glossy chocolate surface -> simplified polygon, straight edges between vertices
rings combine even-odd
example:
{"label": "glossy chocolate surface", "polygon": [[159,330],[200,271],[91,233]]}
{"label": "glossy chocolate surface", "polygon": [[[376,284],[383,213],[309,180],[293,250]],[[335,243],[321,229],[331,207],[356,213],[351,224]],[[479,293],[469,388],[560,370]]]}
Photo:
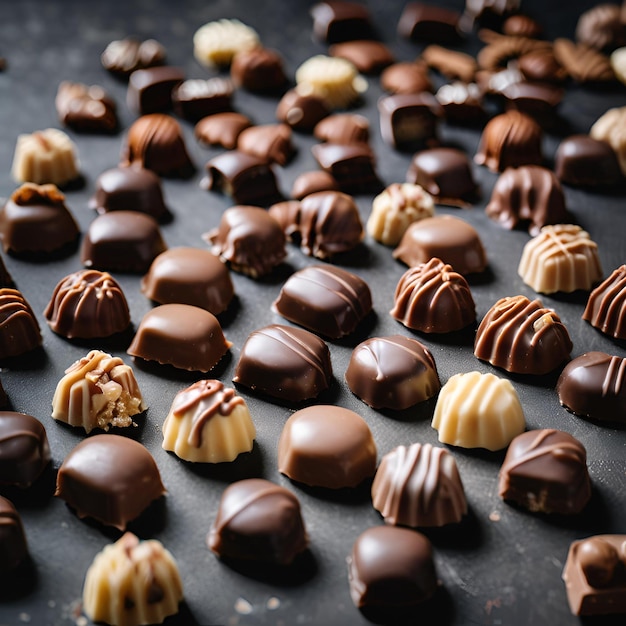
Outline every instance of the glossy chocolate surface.
{"label": "glossy chocolate surface", "polygon": [[232,150],[236,148],[239,135],[242,131],[253,124],[248,117],[240,113],[234,112],[224,112],[210,115],[200,120],[196,125],[194,131],[196,138],[200,143],[208,145],[219,145],[228,150]]}
{"label": "glossy chocolate surface", "polygon": [[439,113],[438,103],[434,96],[427,92],[412,94],[396,94],[382,97],[378,102],[378,106],[380,117],[380,129],[383,140],[393,147],[399,149],[411,148],[427,145],[436,139]]}
{"label": "glossy chocolate surface", "polygon": [[557,177],[561,182],[575,186],[587,186],[591,187],[614,184],[620,181],[623,177],[617,156],[615,152],[609,143],[591,137],[587,135],[580,134],[567,137],[560,142],[555,157],[555,172]]}
{"label": "glossy chocolate surface", "polygon": [[237,150],[258,157],[267,163],[276,163],[283,166],[293,157],[295,149],[292,139],[291,127],[286,124],[266,124],[252,126],[242,130],[237,139]]}
{"label": "glossy chocolate surface", "polygon": [[0,288],[0,359],[22,355],[42,345],[42,339],[39,326],[33,310],[20,291],[8,287]]}
{"label": "glossy chocolate surface", "polygon": [[[332,143],[315,144],[311,149],[314,157],[321,168],[331,174],[337,181],[341,190],[347,193],[367,193],[377,190],[382,186],[375,170],[375,164],[373,152],[366,144],[358,143],[343,145]],[[323,119],[322,123],[327,121]]]}
{"label": "glossy chocolate surface", "polygon": [[142,41],[131,37],[112,41],[106,47],[101,56],[101,62],[105,69],[121,77],[126,77],[136,70],[162,65],[166,57],[166,50],[159,42],[153,39]]}
{"label": "glossy chocolate surface", "polygon": [[373,32],[370,14],[367,7],[357,2],[342,0],[328,0],[315,4],[310,10],[313,20],[313,33],[319,39],[328,43],[368,38]]}
{"label": "glossy chocolate surface", "polygon": [[234,91],[234,86],[230,80],[220,77],[213,77],[208,79],[191,79],[183,81],[174,88],[172,94],[172,101],[175,112],[180,116],[190,121],[195,122],[206,116],[224,112],[232,111],[232,99]]}
{"label": "glossy chocolate surface", "polygon": [[173,105],[172,100],[172,90],[185,80],[185,73],[181,68],[169,66],[158,66],[149,68],[136,70],[130,74],[126,100],[127,105],[131,110],[140,115],[162,112],[171,110]]}
{"label": "glossy chocolate surface", "polygon": [[587,321],[594,327],[606,334],[617,339],[626,339],[626,265],[622,265],[617,269],[590,293],[582,318]]}
{"label": "glossy chocolate surface", "polygon": [[323,99],[311,94],[301,94],[295,89],[290,89],[283,95],[278,104],[276,110],[276,117],[278,121],[288,124],[292,128],[306,132],[312,131],[316,124],[329,115],[330,111]]}
{"label": "glossy chocolate surface", "polygon": [[255,47],[249,50],[241,50],[235,55],[231,64],[231,76],[234,83],[237,87],[241,87],[249,91],[261,93],[275,92],[284,87],[287,81],[282,57],[277,51],[261,47]]}
{"label": "glossy chocolate surface", "polygon": [[314,171],[304,172],[297,176],[293,183],[291,191],[291,197],[297,200],[301,200],[310,194],[322,191],[339,191],[339,186],[333,176],[325,171],[313,170]]}
{"label": "glossy chocolate surface", "polygon": [[321,141],[337,144],[369,143],[369,131],[370,125],[368,119],[360,114],[352,113],[335,113],[325,118],[315,125],[313,132],[314,136]]}
{"label": "glossy chocolate surface", "polygon": [[0,576],[4,577],[10,574],[24,561],[28,554],[28,548],[23,525],[20,515],[11,501],[4,497],[0,496]]}
{"label": "glossy chocolate surface", "polygon": [[334,57],[338,57],[343,58],[349,61],[356,67],[358,71],[367,74],[375,74],[379,73],[386,67],[393,63],[395,59],[391,49],[380,41],[363,39],[364,40],[355,40],[338,43],[331,45],[329,49],[329,54]]}
{"label": "glossy chocolate surface", "polygon": [[453,44],[461,38],[459,23],[461,17],[460,13],[454,10],[432,4],[417,2],[409,2],[405,6],[398,23],[398,34],[403,37],[417,41],[428,41],[445,44]]}
{"label": "glossy chocolate surface", "polygon": [[111,133],[117,129],[118,123],[115,101],[100,86],[96,85],[88,86],[81,83],[75,83],[68,81],[63,81],[59,86],[55,100],[56,109],[61,123],[79,132]]}

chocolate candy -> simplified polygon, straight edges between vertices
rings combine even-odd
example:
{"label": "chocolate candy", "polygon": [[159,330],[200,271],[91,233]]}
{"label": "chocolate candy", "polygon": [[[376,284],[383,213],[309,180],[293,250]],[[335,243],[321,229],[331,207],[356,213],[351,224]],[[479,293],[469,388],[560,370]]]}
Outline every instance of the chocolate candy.
{"label": "chocolate candy", "polygon": [[167,248],[155,219],[147,214],[126,210],[107,213],[98,216],[90,225],[81,245],[81,261],[86,267],[104,270],[144,273],[155,257]]}
{"label": "chocolate candy", "polygon": [[210,312],[195,306],[184,304],[164,304],[154,308],[144,316],[138,327],[134,338],[127,351],[131,356],[172,366],[183,370],[207,372],[213,369],[232,345],[224,336],[219,321]]}
{"label": "chocolate candy", "polygon": [[133,71],[129,78],[126,100],[128,108],[141,115],[167,111],[173,109],[172,91],[185,80],[185,72],[180,68],[169,66],[160,66]]}
{"label": "chocolate candy", "polygon": [[497,1],[491,0],[466,0],[465,5],[466,14],[470,16],[473,20],[477,20],[483,22],[488,21],[498,23],[511,14],[519,10],[520,0],[501,0]]}
{"label": "chocolate candy", "polygon": [[166,50],[158,41],[151,39],[140,41],[133,38],[127,38],[120,40],[115,40],[108,44],[101,56],[101,62],[104,68],[116,75],[126,77],[136,70],[161,65],[165,62]]}
{"label": "chocolate candy", "polygon": [[256,431],[245,401],[231,388],[226,388],[219,380],[200,380],[178,393],[174,399],[162,427],[164,440],[162,446],[164,450],[172,451],[181,459],[192,462],[213,463],[229,462],[235,460],[239,454],[251,451]]}
{"label": "chocolate candy", "polygon": [[549,373],[568,360],[573,345],[566,327],[554,311],[543,307],[542,303],[538,300],[531,301],[523,295],[501,298],[487,311],[477,330],[474,347],[475,356],[509,372],[540,375]]}
{"label": "chocolate candy", "polygon": [[626,535],[595,535],[575,542],[570,545],[566,562],[562,575],[565,585],[570,609],[573,614],[585,616],[616,614],[626,612],[626,583],[624,579],[624,569],[626,565]]}
{"label": "chocolate candy", "polygon": [[223,213],[218,227],[207,233],[204,237],[212,246],[211,252],[224,262],[228,262],[233,270],[257,278],[268,274],[286,258],[285,237],[280,224],[265,210],[257,206],[232,206]]}
{"label": "chocolate candy", "polygon": [[98,132],[109,133],[117,130],[118,122],[115,103],[106,93],[103,88],[97,85],[88,86],[80,83],[73,83],[69,81],[62,81],[58,88],[55,103],[60,122],[80,132]]}
{"label": "chocolate candy", "polygon": [[42,345],[42,339],[38,323],[33,310],[20,291],[10,288],[0,288],[0,359],[22,355]]}
{"label": "chocolate candy", "polygon": [[328,388],[332,380],[332,371],[329,348],[324,341],[315,335],[303,329],[279,325],[271,325],[251,332],[241,350],[233,381],[251,389],[288,402],[298,402],[315,397]]}
{"label": "chocolate candy", "polygon": [[345,59],[349,61],[356,67],[358,71],[367,74],[378,74],[386,67],[392,64],[395,60],[392,52],[386,45],[381,42],[373,40],[353,40],[331,45],[329,49],[329,54],[333,57],[337,57]]}
{"label": "chocolate candy", "polygon": [[610,276],[590,293],[582,318],[587,321],[594,327],[609,336],[619,339],[626,339],[626,265],[623,265],[613,271]]}
{"label": "chocolate candy", "polygon": [[329,116],[321,121],[314,127],[313,134],[318,140],[335,144],[349,144],[360,143],[367,144],[369,141],[369,120],[365,117],[361,115],[353,113],[337,113]]}
{"label": "chocolate candy", "polygon": [[137,441],[113,434],[98,434],[84,440],[74,447],[65,458],[58,471],[55,495],[66,501],[80,518],[91,517],[105,525],[124,530],[129,522],[138,518],[151,502],[162,496],[165,492],[155,460],[147,449]]}
{"label": "chocolate candy", "polygon": [[175,112],[180,116],[195,123],[205,116],[232,111],[232,98],[234,90],[234,86],[230,80],[219,77],[213,77],[207,80],[201,79],[186,80],[176,86],[172,92],[172,101]]}
{"label": "chocolate candy", "polygon": [[583,84],[605,84],[614,82],[616,77],[609,57],[585,44],[577,44],[565,38],[559,38],[554,41],[554,54],[557,60],[574,80]]}
{"label": "chocolate candy", "polygon": [[399,335],[371,338],[359,344],[353,351],[345,375],[346,382],[351,391],[364,402],[375,409],[384,409],[403,410],[436,395],[441,386],[437,372],[435,361],[430,351],[417,340]]}
{"label": "chocolate candy", "polygon": [[311,15],[313,19],[313,31],[315,36],[324,42],[331,43],[369,38],[372,34],[372,27],[370,15],[368,9],[360,3],[341,0],[328,0],[314,5],[311,9]]}
{"label": "chocolate candy", "polygon": [[527,81],[536,82],[543,82],[555,84],[562,83],[567,76],[567,72],[556,59],[553,50],[549,49],[537,49],[526,53],[519,57],[517,64],[519,70]]}
{"label": "chocolate candy", "polygon": [[377,452],[372,434],[365,420],[355,412],[342,407],[331,405],[315,405],[300,410],[291,415],[284,425],[278,444],[278,470],[293,480],[310,486],[337,489],[357,486],[375,474]]}
{"label": "chocolate candy", "polygon": [[427,144],[435,140],[437,132],[437,123],[439,114],[438,103],[432,94],[425,92],[415,94],[398,94],[382,97],[378,102],[381,134],[384,141],[395,148],[402,149]]}
{"label": "chocolate candy", "polygon": [[13,279],[6,267],[3,259],[0,254],[0,287],[9,287],[14,288],[15,284]]}
{"label": "chocolate candy", "polygon": [[249,91],[259,93],[275,92],[283,88],[287,80],[282,57],[277,51],[261,47],[255,47],[251,49],[239,51],[234,57],[231,64],[231,76],[234,84]]}
{"label": "chocolate candy", "polygon": [[526,431],[514,438],[509,447],[499,474],[499,496],[505,500],[513,502],[533,512],[564,514],[577,514],[584,508],[591,496],[591,484],[586,462],[586,451],[582,443],[568,433],[552,429]]}
{"label": "chocolate candy", "polygon": [[565,206],[565,197],[558,179],[552,171],[537,165],[528,165],[515,168],[509,167],[500,175],[493,188],[491,199],[485,209],[486,214],[505,228],[513,229],[524,223],[528,223],[528,231],[533,236],[538,235],[542,227],[548,224],[558,224],[567,223],[570,218]]}
{"label": "chocolate candy", "polygon": [[200,185],[210,190],[221,191],[227,195],[231,196],[236,203],[241,205],[270,203],[280,196],[275,175],[270,165],[262,158],[239,151],[229,151],[216,156],[206,164],[207,175]]}
{"label": "chocolate candy", "polygon": [[488,122],[483,131],[478,149],[474,159],[476,163],[487,166],[491,171],[498,172],[504,171],[508,167],[517,167],[522,165],[541,164],[543,159],[541,147],[542,137],[542,129],[532,118],[518,111],[512,110],[493,118]]}
{"label": "chocolate candy", "polygon": [[379,190],[381,183],[375,171],[375,164],[373,152],[365,143],[342,145],[331,143],[312,145],[312,153],[321,168],[332,175],[337,181],[341,190],[347,193],[366,193]]}
{"label": "chocolate candy", "polygon": [[119,358],[98,350],[92,350],[84,357],[72,364],[58,383],[52,401],[52,418],[73,426],[82,427],[87,434],[96,427],[106,431],[111,427],[128,427],[135,424],[131,418],[148,408],[144,402],[132,369]]}
{"label": "chocolate candy", "polygon": [[28,548],[25,534],[21,518],[18,512],[10,501],[0,495],[0,576],[4,577],[8,574],[10,574],[27,558],[28,552]]}
{"label": "chocolate candy", "polygon": [[107,337],[127,329],[130,323],[130,314],[126,298],[120,286],[108,273],[95,270],[80,270],[65,277],[56,285],[49,302],[44,311],[44,315],[53,331],[67,338],[84,338]]}
{"label": "chocolate candy", "polygon": [[576,41],[598,50],[604,50],[611,51],[626,44],[626,26],[621,18],[621,8],[617,5],[602,3],[582,13],[579,17],[576,28]]}
{"label": "chocolate candy", "polygon": [[568,137],[562,140],[555,155],[555,172],[557,177],[561,182],[575,186],[585,186],[592,187],[615,184],[622,180],[622,174],[617,156],[610,144],[605,141],[581,134]]}
{"label": "chocolate candy", "polygon": [[473,176],[469,159],[465,153],[455,148],[441,147],[420,151],[413,156],[406,177],[407,182],[420,185],[434,197],[435,201],[441,204],[450,204],[454,206],[464,206],[476,197],[478,188]]}
{"label": "chocolate candy", "polygon": [[436,70],[451,80],[459,80],[465,83],[470,83],[474,81],[478,68],[477,62],[473,56],[434,44],[431,44],[424,49],[421,56],[422,60],[430,67]]}
{"label": "chocolate candy", "polygon": [[500,450],[507,447],[514,438],[525,430],[525,422],[523,410],[518,396],[510,381],[496,376],[490,373],[482,374],[477,371],[453,375],[441,389],[435,408],[432,425],[438,432],[438,437],[440,442],[465,448],[485,448],[491,451]]}
{"label": "chocolate candy", "polygon": [[540,124],[545,127],[553,126],[557,120],[556,110],[563,98],[563,90],[553,85],[537,83],[533,83],[526,81],[518,81],[505,86],[501,91],[506,100],[508,109],[514,109],[531,117]]}
{"label": "chocolate candy", "polygon": [[300,504],[296,496],[290,490],[263,479],[254,478],[237,481],[226,488],[222,495],[218,511],[207,537],[208,547],[221,558],[230,558],[257,561],[285,566],[291,564],[295,558],[308,547],[308,538],[301,513]]}
{"label": "chocolate candy", "polygon": [[133,534],[127,531],[118,541],[105,547],[94,559],[87,572],[83,589],[82,606],[85,613],[91,621],[134,626],[145,623],[161,623],[169,616],[176,614],[183,597],[183,587],[177,564],[170,552],[156,539],[141,541]]}
{"label": "chocolate candy", "polygon": [[519,14],[508,17],[502,24],[502,33],[508,36],[518,36],[536,39],[542,37],[542,27],[535,19],[525,15]]}
{"label": "chocolate candy", "polygon": [[313,193],[324,191],[340,191],[337,182],[332,175],[324,171],[315,170],[308,172],[303,172],[297,176],[293,183],[290,196],[300,201],[305,197]]}
{"label": "chocolate candy", "polygon": [[410,529],[386,526],[371,527],[360,534],[354,544],[351,555],[348,559],[350,594],[355,605],[360,608],[377,608],[408,607],[419,604],[429,599],[437,590],[437,576],[434,563],[431,542],[422,534]]}
{"label": "chocolate candy", "polygon": [[201,64],[213,68],[217,66],[228,66],[238,52],[253,49],[261,45],[258,34],[254,29],[236,19],[220,19],[203,24],[193,35],[194,56]]}
{"label": "chocolate candy", "polygon": [[602,422],[626,422],[626,359],[597,351],[591,351],[584,354],[572,360],[564,369],[557,383],[556,389],[562,406],[579,416]]}
{"label": "chocolate candy", "polygon": [[405,6],[399,20],[397,29],[400,36],[417,41],[430,41],[445,44],[457,43],[461,36],[459,25],[461,16],[457,11],[443,7],[417,2],[409,2]]}
{"label": "chocolate candy", "polygon": [[477,231],[468,223],[458,218],[447,215],[440,215],[415,222],[409,226],[398,246],[393,252],[393,256],[409,266],[414,266],[420,263],[424,263],[435,257],[450,265],[461,274],[469,274],[483,271],[487,265],[486,253]]}
{"label": "chocolate candy", "polygon": [[100,214],[112,211],[136,211],[150,215],[158,220],[170,214],[164,201],[160,178],[152,171],[139,166],[135,165],[131,167],[117,167],[105,171],[96,179],[96,192],[89,202],[89,206]]}
{"label": "chocolate candy", "polygon": [[181,128],[178,122],[171,116],[159,113],[154,113],[149,115],[143,115],[132,124],[128,132],[122,158],[121,165],[132,165],[137,164],[160,175],[186,178],[192,175],[195,168],[187,152]]}
{"label": "chocolate candy", "polygon": [[309,132],[324,118],[329,115],[330,111],[323,99],[311,94],[306,95],[300,93],[295,89],[290,89],[283,96],[279,102],[276,109],[276,117],[278,121],[285,123],[294,129]]}
{"label": "chocolate candy", "polygon": [[12,485],[22,488],[28,488],[38,479],[51,460],[50,450],[46,431],[42,423],[31,415],[10,411],[0,411],[0,485]]}
{"label": "chocolate candy", "polygon": [[196,124],[194,131],[196,137],[200,143],[208,145],[220,145],[229,151],[236,147],[239,134],[245,129],[252,125],[250,119],[242,114],[234,112],[226,112],[224,113],[218,113],[205,117]]}
{"label": "chocolate candy", "polygon": [[624,120],[626,120],[626,106],[610,109],[593,124],[589,133],[592,138],[605,141],[609,143],[617,155],[622,172],[626,177],[626,132],[624,132]]}
{"label": "chocolate candy", "polygon": [[426,444],[415,443],[410,446],[398,446],[383,457],[376,473],[371,490],[373,507],[380,512],[387,524],[414,527],[437,527],[459,522],[467,512],[467,504],[463,486],[454,457],[446,449]]}
{"label": "chocolate candy", "polygon": [[329,338],[335,339],[351,333],[372,309],[371,293],[367,284],[358,276],[338,267],[314,265],[302,269],[294,273],[284,284],[273,306],[277,312],[290,321]]}
{"label": "chocolate candy", "polygon": [[190,247],[176,247],[163,252],[154,259],[148,272],[141,281],[141,290],[144,295],[159,304],[178,303],[197,306],[217,315],[226,310],[234,295],[234,288],[227,267],[209,251]]}
{"label": "chocolate candy", "polygon": [[380,77],[380,83],[382,88],[386,91],[393,94],[413,94],[425,91],[432,91],[433,88],[432,83],[428,75],[428,69],[425,64],[416,62],[399,62],[391,65],[384,69]]}
{"label": "chocolate candy", "polygon": [[424,263],[412,267],[405,272],[398,282],[394,296],[394,306],[390,312],[391,316],[408,328],[427,333],[446,333],[461,330],[476,321],[476,307],[468,284],[465,278],[439,259],[435,257]]}
{"label": "chocolate candy", "polygon": [[292,134],[291,127],[286,124],[267,124],[265,125],[251,126],[241,131],[237,140],[237,150],[255,156],[269,163],[277,163],[282,166],[286,165],[296,151],[292,141]]}
{"label": "chocolate candy", "polygon": [[440,106],[446,121],[452,124],[469,126],[482,124],[486,116],[486,112],[483,103],[483,90],[475,83],[467,83],[456,81],[454,83],[442,85],[436,93],[435,96]]}
{"label": "chocolate candy", "polygon": [[79,233],[78,225],[65,204],[65,197],[54,184],[38,185],[31,183],[25,183],[12,193],[11,197],[0,210],[0,235],[4,251],[20,254],[48,254],[61,251],[77,240]]}
{"label": "chocolate candy", "polygon": [[322,259],[328,259],[335,255],[352,250],[362,241],[364,234],[358,207],[352,197],[339,191],[321,191],[306,196],[300,203],[292,202],[282,202],[271,207],[269,213],[280,225],[283,230],[292,240],[299,241],[301,250],[307,255]]}

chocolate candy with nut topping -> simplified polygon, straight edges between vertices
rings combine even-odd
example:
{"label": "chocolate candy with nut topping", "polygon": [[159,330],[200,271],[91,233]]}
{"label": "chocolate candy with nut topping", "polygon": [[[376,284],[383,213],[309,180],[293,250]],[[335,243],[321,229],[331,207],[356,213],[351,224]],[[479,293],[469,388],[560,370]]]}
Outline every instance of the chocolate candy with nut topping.
{"label": "chocolate candy with nut topping", "polygon": [[375,170],[375,160],[373,152],[367,144],[357,143],[346,145],[341,145],[333,143],[324,143],[312,146],[311,150],[315,159],[323,170],[331,174],[337,181],[341,190],[347,193],[365,193],[378,191],[382,185]]}
{"label": "chocolate candy with nut topping", "polygon": [[0,576],[4,578],[7,574],[11,574],[26,558],[28,554],[28,550],[26,538],[21,518],[18,512],[12,503],[7,499],[0,495]]}
{"label": "chocolate candy with nut topping", "polygon": [[130,76],[126,98],[128,108],[140,115],[169,111],[173,108],[172,91],[185,80],[185,72],[180,68],[169,66],[159,66],[134,71]]}
{"label": "chocolate candy with nut topping", "polygon": [[332,380],[332,371],[329,348],[323,340],[304,329],[279,325],[271,325],[254,331],[250,334],[241,350],[233,381],[250,389],[289,402],[298,402],[315,397],[328,388]]}
{"label": "chocolate candy with nut topping", "polygon": [[623,179],[617,155],[609,143],[583,134],[566,137],[560,143],[555,156],[555,172],[558,179],[562,182],[573,186],[596,187],[615,184]]}
{"label": "chocolate candy with nut topping", "polygon": [[74,447],[65,458],[58,471],[55,495],[66,501],[80,518],[93,518],[105,525],[114,527],[122,531],[126,529],[127,524],[140,516],[150,503],[165,494],[165,489],[161,481],[159,470],[154,459],[148,450],[137,441],[114,434],[99,434],[84,440]]}
{"label": "chocolate candy with nut topping", "polygon": [[278,121],[288,124],[291,128],[305,132],[312,131],[316,124],[329,115],[330,111],[324,100],[312,94],[301,94],[295,89],[291,89],[285,93],[279,102],[276,109],[276,117]]}

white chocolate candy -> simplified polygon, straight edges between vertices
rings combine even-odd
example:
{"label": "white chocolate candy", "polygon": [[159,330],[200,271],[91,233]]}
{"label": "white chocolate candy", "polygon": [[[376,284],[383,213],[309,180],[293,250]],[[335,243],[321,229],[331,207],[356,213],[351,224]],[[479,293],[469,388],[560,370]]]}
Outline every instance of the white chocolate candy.
{"label": "white chocolate candy", "polygon": [[193,35],[194,53],[195,58],[202,64],[210,67],[215,65],[222,66],[229,65],[236,53],[260,47],[259,36],[255,30],[236,19],[221,19],[204,24]]}
{"label": "white chocolate candy", "polygon": [[626,106],[610,109],[593,124],[589,133],[592,138],[608,142],[617,154],[620,167],[624,175],[626,175]]}

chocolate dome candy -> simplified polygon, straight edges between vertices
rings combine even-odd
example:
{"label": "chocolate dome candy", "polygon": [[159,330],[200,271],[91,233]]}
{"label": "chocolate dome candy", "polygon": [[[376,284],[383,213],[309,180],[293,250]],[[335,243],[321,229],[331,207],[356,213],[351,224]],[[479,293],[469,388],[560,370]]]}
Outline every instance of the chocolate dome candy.
{"label": "chocolate dome candy", "polygon": [[597,244],[591,240],[588,233],[576,225],[569,224],[551,225],[542,228],[539,235],[530,240],[524,247],[518,270],[524,282],[539,293],[572,292],[578,289],[590,290],[594,284],[602,279],[602,271]]}
{"label": "chocolate dome candy", "polygon": [[58,470],[55,495],[66,501],[80,518],[91,517],[105,525],[113,526],[123,531],[129,522],[135,519],[155,500],[165,493],[158,468],[150,452],[141,444],[134,440],[114,434],[99,434],[87,438],[74,447],[66,457]]}
{"label": "chocolate dome candy", "polygon": [[26,558],[28,554],[28,548],[21,518],[18,512],[10,501],[0,495],[0,576],[3,577],[13,572]]}
{"label": "chocolate dome candy", "polygon": [[275,310],[286,319],[321,335],[334,339],[350,334],[372,309],[371,293],[367,284],[358,276],[338,267],[313,265],[293,273],[284,284],[274,305]]}
{"label": "chocolate dome candy", "polygon": [[300,504],[296,496],[290,490],[263,479],[252,478],[238,481],[228,486],[223,492],[218,511],[207,538],[209,548],[220,557],[257,561],[281,565],[289,565],[308,545],[308,539],[301,513]]}
{"label": "chocolate dome candy", "polygon": [[79,235],[79,228],[65,204],[65,196],[53,184],[41,185],[25,183],[15,191],[0,211],[0,236],[5,251],[21,254],[53,253],[76,241]]}
{"label": "chocolate dome candy", "polygon": [[626,106],[611,108],[596,121],[591,128],[589,133],[592,138],[608,142],[616,153],[623,175],[626,176],[626,135],[624,122],[626,119]]}
{"label": "chocolate dome candy", "polygon": [[227,209],[222,215],[219,226],[208,232],[204,237],[212,245],[211,252],[223,261],[228,262],[233,270],[257,278],[270,273],[287,255],[285,248],[285,236],[280,225],[266,210],[259,207],[238,205]]}
{"label": "chocolate dome candy", "polygon": [[555,156],[555,172],[558,179],[562,182],[570,185],[593,187],[618,183],[623,177],[617,156],[614,150],[608,142],[581,134],[571,136],[564,139],[560,143]]}
{"label": "chocolate dome candy", "polygon": [[290,194],[295,200],[301,200],[307,196],[314,193],[324,191],[339,191],[339,187],[337,182],[332,175],[327,172],[320,170],[311,170],[313,171],[303,172],[294,179]]}
{"label": "chocolate dome candy", "polygon": [[425,444],[415,443],[410,446],[398,446],[383,457],[376,473],[372,487],[372,500],[374,508],[380,512],[387,524],[415,527],[437,527],[459,522],[467,512],[467,504],[463,486],[454,457],[446,449]]}
{"label": "chocolate dome candy", "polygon": [[515,436],[524,431],[525,423],[523,411],[517,394],[509,380],[500,378],[490,373],[484,374],[475,371],[452,376],[440,391],[431,426],[438,431],[439,442],[466,448],[484,448],[493,451],[505,448]]}
{"label": "chocolate dome candy", "polygon": [[39,326],[33,311],[29,304],[18,290],[9,288],[0,288],[0,359],[17,356],[23,354],[41,346],[42,342]]}
{"label": "chocolate dome candy", "polygon": [[10,411],[0,411],[0,485],[13,485],[23,488],[27,488],[38,479],[50,461],[51,457],[46,431],[42,423],[31,415]]}
{"label": "chocolate dome candy", "polygon": [[164,251],[154,259],[148,272],[141,281],[141,290],[144,295],[152,300],[161,304],[178,303],[197,306],[217,315],[226,310],[234,295],[234,287],[227,267],[210,251],[191,247],[177,247]]}
{"label": "chocolate dome candy", "polygon": [[626,422],[626,359],[596,351],[584,354],[572,360],[564,369],[557,383],[556,388],[561,405],[577,415],[601,422]]}
{"label": "chocolate dome candy", "polygon": [[350,594],[355,605],[360,608],[373,607],[407,607],[419,604],[429,599],[437,590],[437,576],[434,563],[431,542],[422,534],[410,529],[387,526],[371,527],[359,535],[348,559]]}
{"label": "chocolate dome candy", "polygon": [[435,257],[426,262],[409,268],[400,279],[396,287],[394,298],[394,306],[389,314],[408,328],[428,333],[445,333],[460,330],[475,322],[476,318],[476,307],[467,280],[460,274],[454,271],[452,267]]}
{"label": "chocolate dome candy", "polygon": [[253,48],[239,51],[233,57],[230,70],[234,85],[256,93],[265,93],[278,91],[285,86],[287,79],[284,68],[284,62],[281,54],[275,50],[258,46]]}
{"label": "chocolate dome candy", "polygon": [[147,408],[144,402],[132,369],[119,358],[98,350],[92,350],[84,357],[72,364],[58,383],[52,401],[52,418],[73,426],[83,427],[88,434],[93,428],[100,428],[106,431],[111,427],[126,427],[134,425],[132,417],[142,412]]}
{"label": "chocolate dome candy", "polygon": [[116,542],[105,547],[95,558],[87,571],[83,592],[83,610],[90,620],[118,625],[133,626],[150,623],[159,625],[169,616],[177,613],[179,605],[183,598],[183,587],[177,564],[170,552],[156,539],[141,541],[134,534],[127,532]]}
{"label": "chocolate dome candy", "polygon": [[292,131],[290,125],[282,124],[272,124],[254,125],[242,130],[237,139],[237,150],[257,157],[269,163],[276,163],[282,166],[286,165],[296,152],[292,140]]}
{"label": "chocolate dome candy", "polygon": [[351,250],[362,241],[364,233],[358,208],[352,197],[339,191],[320,191],[308,195],[300,202],[281,202],[271,207],[269,213],[280,225],[287,236],[300,242],[300,248],[307,255],[322,259],[326,259],[338,254]]}
{"label": "chocolate dome candy", "polygon": [[315,405],[300,410],[291,415],[285,424],[278,443],[278,470],[293,480],[310,486],[334,489],[357,486],[375,473],[377,452],[372,434],[366,422],[355,412],[338,406],[328,405]]}
{"label": "chocolate dome candy", "polygon": [[487,267],[487,261],[486,254],[480,237],[475,228],[463,220],[449,215],[443,215],[421,220],[410,225],[401,240],[399,245],[393,252],[393,256],[411,267],[426,262],[435,257],[450,265],[459,273],[466,274],[481,272]]}
{"label": "chocolate dome candy", "polygon": [[499,177],[494,186],[491,198],[485,210],[489,217],[504,227],[510,229],[516,228],[522,222],[529,222],[528,229],[532,236],[539,234],[541,228],[548,224],[560,224],[569,221],[569,215],[565,207],[565,198],[560,183],[553,172],[543,167],[535,165],[529,165],[516,168],[507,168]]}
{"label": "chocolate dome candy", "polygon": [[130,314],[125,296],[120,286],[108,273],[95,270],[80,270],[65,277],[57,285],[45,310],[44,315],[53,331],[67,338],[85,338],[106,337],[125,330],[130,325]]}
{"label": "chocolate dome candy", "polygon": [[611,275],[600,284],[590,293],[582,319],[588,321],[591,325],[607,335],[619,339],[626,339],[626,265],[623,265],[613,271]]}
{"label": "chocolate dome candy", "polygon": [[170,365],[183,370],[207,372],[214,368],[228,350],[232,344],[224,338],[219,321],[210,312],[195,306],[184,304],[164,304],[154,308],[145,315],[140,323],[133,340],[127,351],[130,355],[146,360]]}
{"label": "chocolate dome candy", "polygon": [[329,115],[330,111],[323,99],[311,94],[307,95],[301,94],[295,89],[290,89],[283,95],[276,108],[276,117],[278,121],[283,122],[295,129],[307,132],[311,132],[318,122]]}
{"label": "chocolate dome candy", "polygon": [[174,399],[168,414],[163,424],[163,449],[174,452],[181,459],[192,462],[217,463],[233,461],[240,453],[249,452],[252,448],[256,431],[246,404],[243,398],[237,396],[234,389],[226,388],[219,380],[200,380],[178,393]]}
{"label": "chocolate dome candy", "polygon": [[368,118],[362,115],[354,113],[336,113],[328,116],[319,122],[314,128],[313,133],[316,139],[323,142],[327,142],[336,144],[347,145],[358,143],[368,144],[370,136]]}
{"label": "chocolate dome candy", "polygon": [[296,402],[315,397],[328,388],[332,379],[332,371],[329,348],[322,339],[304,329],[278,325],[271,325],[252,332],[243,345],[233,381],[249,388],[289,402]]}
{"label": "chocolate dome candy", "polygon": [[353,351],[345,376],[348,386],[353,393],[367,404],[377,409],[386,408],[397,410],[402,410],[433,397],[441,389],[434,359],[430,351],[417,340],[399,335],[392,336],[371,338],[359,344]]}
{"label": "chocolate dome candy", "polygon": [[542,128],[529,116],[514,110],[493,117],[486,125],[483,131],[477,153],[474,158],[475,162],[486,167],[495,172],[502,172],[508,167],[515,167],[532,164],[541,164],[543,159],[541,146],[542,138]]}
{"label": "chocolate dome candy", "polygon": [[533,512],[564,514],[576,514],[582,510],[591,497],[591,484],[586,462],[586,451],[582,443],[568,433],[552,429],[526,431],[514,438],[509,447],[499,474],[499,496],[505,500],[514,502]]}
{"label": "chocolate dome candy", "polygon": [[544,308],[539,300],[531,301],[523,295],[501,298],[488,311],[478,327],[474,347],[475,356],[509,372],[540,375],[549,373],[568,360],[573,345],[567,330],[554,310]]}

